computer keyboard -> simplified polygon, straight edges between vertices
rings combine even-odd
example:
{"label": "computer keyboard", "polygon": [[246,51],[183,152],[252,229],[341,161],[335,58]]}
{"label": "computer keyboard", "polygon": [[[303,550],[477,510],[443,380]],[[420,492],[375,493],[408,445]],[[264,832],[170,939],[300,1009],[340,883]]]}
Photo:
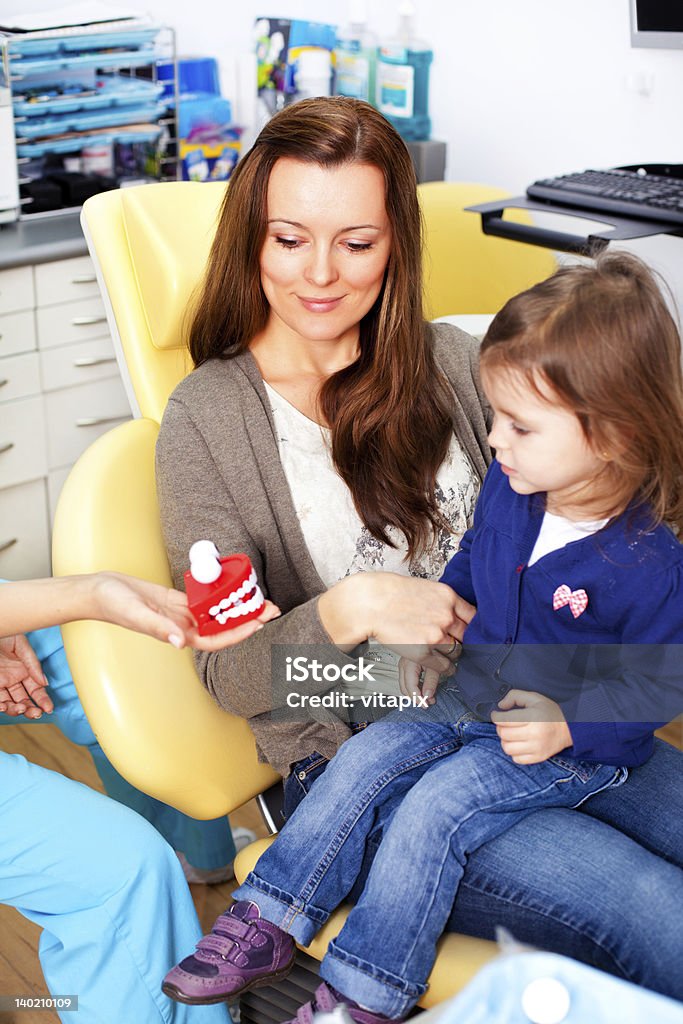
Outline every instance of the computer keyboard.
{"label": "computer keyboard", "polygon": [[644,174],[637,171],[613,169],[600,171],[589,170],[536,181],[527,188],[529,198],[550,201],[555,204],[664,222],[671,224],[683,224],[683,179],[654,174]]}

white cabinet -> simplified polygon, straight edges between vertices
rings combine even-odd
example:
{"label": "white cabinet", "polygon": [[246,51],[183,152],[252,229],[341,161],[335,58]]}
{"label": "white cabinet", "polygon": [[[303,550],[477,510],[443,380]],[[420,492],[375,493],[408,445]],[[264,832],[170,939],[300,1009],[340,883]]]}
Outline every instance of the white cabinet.
{"label": "white cabinet", "polygon": [[10,579],[42,577],[50,574],[50,539],[47,514],[46,491],[43,478],[0,490],[0,577]]}
{"label": "white cabinet", "polygon": [[33,308],[19,312],[0,314],[0,358],[11,355],[33,350],[37,347],[35,319]]}
{"label": "white cabinet", "polygon": [[0,271],[0,577],[25,578],[50,574],[50,530],[59,493],[73,462],[100,434],[130,417],[130,410],[119,374],[93,267],[89,257],[82,256],[30,266],[23,266]]}
{"label": "white cabinet", "polygon": [[34,291],[32,267],[18,267],[8,269],[0,272],[0,315],[21,310],[32,309],[34,305]]}

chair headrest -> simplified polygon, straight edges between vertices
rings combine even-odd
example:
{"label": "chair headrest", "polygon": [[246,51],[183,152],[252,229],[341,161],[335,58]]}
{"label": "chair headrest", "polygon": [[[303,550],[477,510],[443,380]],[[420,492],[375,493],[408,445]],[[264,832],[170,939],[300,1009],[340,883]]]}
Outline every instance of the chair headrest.
{"label": "chair headrest", "polygon": [[187,325],[187,312],[203,274],[215,231],[219,209],[225,193],[226,183],[173,182],[121,190],[121,202],[125,231],[142,306],[154,348],[162,350],[184,347],[184,331]]}

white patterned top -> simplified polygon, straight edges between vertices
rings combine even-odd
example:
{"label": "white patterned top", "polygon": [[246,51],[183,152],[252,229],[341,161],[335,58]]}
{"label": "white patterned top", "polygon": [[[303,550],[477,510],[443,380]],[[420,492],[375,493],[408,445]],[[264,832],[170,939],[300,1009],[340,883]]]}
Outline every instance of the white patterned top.
{"label": "white patterned top", "polygon": [[388,571],[437,580],[451,556],[457,551],[462,536],[471,523],[480,483],[466,454],[453,434],[446,458],[437,475],[436,497],[441,510],[454,532],[440,531],[431,550],[417,559],[408,560],[405,536],[392,527],[387,531],[398,547],[392,548],[373,537],[358,516],[350,492],[333,465],[330,449],[330,430],[309,419],[266,383],[266,388],[275,420],[280,456],[304,537],[315,567],[327,588],[343,578],[360,571]]}

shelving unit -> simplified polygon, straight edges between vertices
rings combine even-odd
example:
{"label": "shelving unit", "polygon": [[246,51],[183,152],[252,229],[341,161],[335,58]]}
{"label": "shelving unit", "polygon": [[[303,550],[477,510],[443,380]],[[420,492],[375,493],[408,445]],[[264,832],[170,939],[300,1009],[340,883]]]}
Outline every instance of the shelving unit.
{"label": "shelving unit", "polygon": [[174,31],[141,18],[113,23],[36,32],[0,34],[0,44],[11,91],[21,216],[34,218],[76,208],[91,194],[128,183],[150,180],[176,180],[178,169],[176,147],[175,104],[157,78],[157,61],[175,62]]}

